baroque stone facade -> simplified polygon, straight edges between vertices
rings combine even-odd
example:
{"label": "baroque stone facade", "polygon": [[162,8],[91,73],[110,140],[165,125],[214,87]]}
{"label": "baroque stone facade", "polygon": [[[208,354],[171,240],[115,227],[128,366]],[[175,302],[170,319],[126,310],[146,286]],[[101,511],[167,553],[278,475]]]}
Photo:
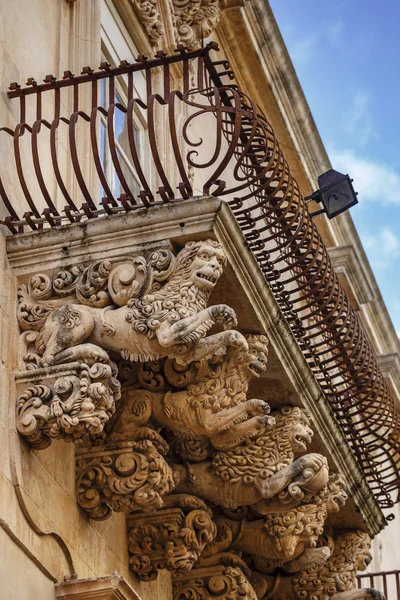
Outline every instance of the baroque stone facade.
{"label": "baroque stone facade", "polygon": [[[260,334],[243,335],[231,327],[238,325],[235,313],[227,304],[207,304],[226,264],[226,257],[220,243],[209,240],[188,243],[176,254],[164,248],[63,269],[55,274],[36,274],[18,288],[18,317],[21,329],[17,411],[17,430],[34,450],[48,447],[53,438],[75,443],[77,504],[89,518],[102,521],[118,511],[126,514],[130,568],[142,581],[153,581],[163,568],[172,572],[175,598],[262,598],[274,583],[277,571],[286,573],[283,586],[302,599],[316,577],[321,583],[320,599],[340,599],[354,588],[355,564],[361,566],[370,538],[362,533],[347,533],[335,542],[325,532],[329,515],[338,512],[347,499],[344,482],[338,475],[330,474],[325,456],[306,452],[314,437],[309,416],[297,406],[284,406],[272,412],[266,400],[248,397],[250,383],[262,377],[268,365],[268,338]],[[339,570],[344,581],[335,588],[329,583]]]}

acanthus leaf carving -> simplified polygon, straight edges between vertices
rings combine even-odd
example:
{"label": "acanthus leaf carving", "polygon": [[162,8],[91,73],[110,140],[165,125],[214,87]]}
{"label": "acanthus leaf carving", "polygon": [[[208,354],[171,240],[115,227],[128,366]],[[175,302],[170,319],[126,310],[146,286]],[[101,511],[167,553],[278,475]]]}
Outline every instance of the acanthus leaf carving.
{"label": "acanthus leaf carving", "polygon": [[172,9],[176,35],[176,41],[191,49],[195,49],[200,45],[202,38],[206,38],[210,36],[219,23],[220,17],[222,0],[172,0]]}

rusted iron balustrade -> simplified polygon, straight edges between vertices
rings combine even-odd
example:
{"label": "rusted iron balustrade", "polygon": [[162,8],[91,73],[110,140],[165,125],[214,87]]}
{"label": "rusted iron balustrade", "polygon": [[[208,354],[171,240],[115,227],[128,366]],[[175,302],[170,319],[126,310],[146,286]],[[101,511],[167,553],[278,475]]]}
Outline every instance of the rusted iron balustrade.
{"label": "rusted iron balustrade", "polygon": [[[189,198],[197,194],[192,189],[190,171],[200,171],[207,176],[201,192],[225,198],[229,205],[311,368],[381,507],[386,508],[399,501],[400,469],[400,425],[399,410],[377,363],[371,344],[334,271],[324,243],[313,221],[268,120],[256,105],[234,83],[228,63],[211,59],[217,45],[213,43],[191,53],[180,47],[174,55],[167,56],[160,51],[152,61],[140,56],[134,64],[124,63],[114,69],[103,63],[99,72],[86,68],[79,77],[67,72],[61,81],[49,76],[42,85],[31,81],[25,89],[14,83],[8,97],[20,100],[20,122],[14,130],[3,128],[2,132],[12,137],[18,177],[29,210],[20,216],[0,179],[0,194],[9,213],[4,222],[13,234],[22,233],[27,226],[35,230],[58,226],[66,220],[72,222]],[[100,205],[91,195],[79,162],[75,127],[80,118],[89,123],[92,158],[104,195]],[[135,195],[124,175],[114,138],[114,116],[118,110],[125,115],[131,161],[140,182],[140,192]],[[150,158],[160,184],[156,190],[152,188],[139,154],[133,132],[133,115],[137,106],[147,114]],[[56,182],[66,202],[65,211],[59,212],[53,202],[43,174],[38,151],[38,137],[43,128],[49,129],[52,166]],[[62,176],[57,154],[57,130],[62,124],[68,127],[70,160],[83,204],[71,195]],[[110,154],[123,192],[117,199],[110,188],[100,156],[98,137],[98,119],[100,114],[106,119]],[[173,185],[169,180],[157,137],[157,107],[167,109],[167,131],[179,181]],[[20,139],[27,133],[31,135],[32,158],[36,177],[46,207],[41,212],[28,187],[20,153]],[[112,102],[106,107],[99,106],[99,81],[105,79],[109,87],[109,97],[113,100],[116,77],[127,76],[127,106]],[[41,117],[41,97],[44,92],[54,94],[54,119],[50,122]],[[61,90],[73,88],[73,112],[69,117],[61,116]],[[79,91],[82,84],[91,85],[91,112],[87,113],[79,108]],[[146,100],[134,97],[134,77],[137,72],[146,73]],[[170,65],[180,62],[183,75],[180,90],[171,90]],[[36,119],[32,126],[25,123],[26,103],[29,94],[36,98]],[[152,93],[152,72],[162,70],[163,92]],[[202,138],[193,139],[197,124],[205,118],[208,146]],[[198,75],[195,87],[191,89],[190,80],[194,72]]]}
{"label": "rusted iron balustrade", "polygon": [[359,589],[368,587],[376,589],[382,592],[387,600],[400,600],[400,570],[391,570],[393,571],[357,574],[357,586]]}

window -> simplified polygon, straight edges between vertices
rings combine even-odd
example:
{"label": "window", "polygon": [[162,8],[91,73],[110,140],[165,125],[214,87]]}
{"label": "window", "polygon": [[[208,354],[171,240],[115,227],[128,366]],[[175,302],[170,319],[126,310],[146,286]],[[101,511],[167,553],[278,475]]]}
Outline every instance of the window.
{"label": "window", "polygon": [[[134,197],[138,196],[140,189],[140,181],[133,163],[129,147],[126,112],[122,108],[127,106],[127,76],[122,76],[115,81],[115,85],[111,92],[115,97],[110,99],[110,88],[108,79],[101,80],[100,91],[100,100],[101,106],[108,108],[113,101],[116,105],[113,118],[114,139],[118,161],[121,167],[121,177],[117,173],[113,162],[109,143],[106,117],[101,114],[100,123],[100,156],[108,185],[113,195],[117,198],[129,189]],[[131,38],[111,1],[103,0],[102,7],[102,60],[113,66],[118,66],[122,60],[133,61],[138,52]],[[146,131],[146,114],[139,106],[135,105],[133,117],[134,137],[135,146],[143,171],[147,172],[146,157],[147,138]],[[146,88],[145,78],[142,71],[134,74],[134,96],[144,100]],[[106,194],[102,185],[101,192],[101,198]]]}

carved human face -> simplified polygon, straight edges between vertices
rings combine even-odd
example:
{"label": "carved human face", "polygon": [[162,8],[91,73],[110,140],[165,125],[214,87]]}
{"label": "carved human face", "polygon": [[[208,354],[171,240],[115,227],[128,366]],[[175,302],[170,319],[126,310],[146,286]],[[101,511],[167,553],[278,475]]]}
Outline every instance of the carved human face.
{"label": "carved human face", "polygon": [[267,344],[265,336],[258,336],[258,338],[254,338],[252,335],[249,340],[249,346],[247,367],[250,377],[255,377],[259,378],[266,370],[267,366],[267,357],[268,351]]}
{"label": "carved human face", "polygon": [[222,249],[217,247],[216,248],[204,242],[199,248],[192,264],[192,272],[191,279],[198,289],[209,293],[214,287],[221,275],[226,261],[225,255]]}
{"label": "carved human face", "polygon": [[299,453],[307,451],[308,446],[311,442],[313,436],[313,432],[304,420],[296,423],[292,426],[290,434],[290,440],[292,448],[294,453]]}

